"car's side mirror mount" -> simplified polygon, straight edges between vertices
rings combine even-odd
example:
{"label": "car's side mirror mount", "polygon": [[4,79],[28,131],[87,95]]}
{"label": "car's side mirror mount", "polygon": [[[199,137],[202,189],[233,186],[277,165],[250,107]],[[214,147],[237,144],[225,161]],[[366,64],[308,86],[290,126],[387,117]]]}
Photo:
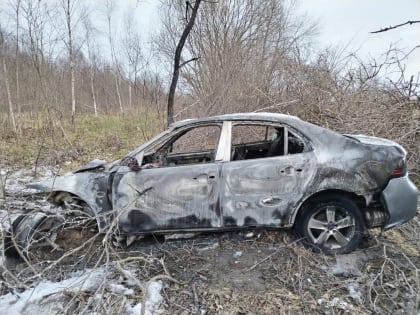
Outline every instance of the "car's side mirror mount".
{"label": "car's side mirror mount", "polygon": [[[140,166],[139,162],[135,157],[129,156],[127,156],[123,158],[120,163],[120,166],[126,166],[130,168],[130,170],[134,171],[138,171],[141,169]],[[141,154],[141,159],[143,156],[143,154]]]}

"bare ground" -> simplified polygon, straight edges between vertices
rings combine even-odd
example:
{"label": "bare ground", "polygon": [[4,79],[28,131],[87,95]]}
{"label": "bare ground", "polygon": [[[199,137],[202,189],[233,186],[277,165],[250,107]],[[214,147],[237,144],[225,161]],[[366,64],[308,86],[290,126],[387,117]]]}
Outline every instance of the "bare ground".
{"label": "bare ground", "polygon": [[[353,253],[334,257],[314,253],[304,247],[291,231],[263,230],[223,233],[206,233],[187,239],[164,240],[160,237],[150,237],[136,242],[128,248],[115,247],[110,236],[96,235],[90,230],[74,230],[57,242],[64,248],[82,246],[78,251],[66,251],[43,249],[29,261],[2,258],[2,273],[0,277],[0,297],[12,292],[17,294],[28,287],[32,287],[41,281],[58,281],[68,278],[76,271],[102,269],[104,283],[112,281],[132,290],[129,294],[121,293],[117,294],[104,284],[92,291],[82,289],[78,292],[55,297],[63,305],[58,313],[79,314],[104,314],[109,313],[130,314],[127,307],[145,299],[150,281],[163,280],[163,301],[154,313],[175,314],[411,314],[420,314],[420,218],[418,214],[410,223],[382,234],[376,231]],[[11,174],[6,182],[6,197],[0,204],[2,226],[7,227],[9,217],[19,211],[48,207],[44,201],[24,198],[21,194],[25,182],[31,179],[28,172]]]}

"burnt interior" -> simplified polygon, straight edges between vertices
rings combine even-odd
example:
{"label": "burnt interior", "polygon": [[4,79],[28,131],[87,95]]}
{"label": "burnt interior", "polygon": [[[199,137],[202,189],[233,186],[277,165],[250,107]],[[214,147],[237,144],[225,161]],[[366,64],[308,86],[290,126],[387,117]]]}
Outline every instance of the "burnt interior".
{"label": "burnt interior", "polygon": [[182,131],[170,139],[165,143],[153,154],[145,156],[143,159],[142,165],[146,167],[176,166],[185,165],[214,162],[215,158],[216,150],[221,131],[221,124],[210,124],[208,125],[202,125]]}
{"label": "burnt interior", "polygon": [[[277,126],[254,124],[239,124],[233,126],[232,133],[231,161],[244,160],[271,157],[282,156],[286,154],[295,154],[304,152],[305,146],[303,141],[296,135],[285,127]],[[143,157],[142,167],[149,167],[176,166],[204,163],[210,163],[215,161],[216,149],[221,129],[221,125],[205,125],[183,131],[168,141],[154,153]]]}
{"label": "burnt interior", "polygon": [[[285,131],[285,127],[278,127],[258,125],[238,125],[233,128],[231,161],[244,160],[280,156],[287,154],[293,154],[302,153],[304,150],[304,142],[301,140],[291,132],[287,130],[287,136],[284,135]],[[262,140],[253,141],[257,138]],[[287,145],[285,147],[285,141],[287,141]]]}

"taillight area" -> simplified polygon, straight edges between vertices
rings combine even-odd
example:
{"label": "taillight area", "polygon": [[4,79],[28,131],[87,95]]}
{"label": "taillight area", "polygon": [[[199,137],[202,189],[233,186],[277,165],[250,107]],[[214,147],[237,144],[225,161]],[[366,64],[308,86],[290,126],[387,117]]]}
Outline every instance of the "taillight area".
{"label": "taillight area", "polygon": [[399,164],[391,173],[391,177],[393,178],[398,177],[402,177],[406,175],[407,171],[406,162],[404,158]]}
{"label": "taillight area", "polygon": [[398,169],[394,169],[391,174],[391,176],[400,176],[405,174],[405,170],[401,168],[396,168]]}

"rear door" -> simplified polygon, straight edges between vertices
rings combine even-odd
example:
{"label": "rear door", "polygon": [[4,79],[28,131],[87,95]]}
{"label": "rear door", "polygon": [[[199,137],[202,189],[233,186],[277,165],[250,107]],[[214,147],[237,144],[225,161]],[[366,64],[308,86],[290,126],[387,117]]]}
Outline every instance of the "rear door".
{"label": "rear door", "polygon": [[232,125],[232,147],[231,161],[223,165],[222,172],[222,195],[221,200],[223,216],[223,223],[224,227],[247,226],[281,226],[288,223],[290,218],[290,210],[297,204],[314,175],[314,155],[308,144],[303,137],[286,126],[271,124],[244,122],[239,122]]}

